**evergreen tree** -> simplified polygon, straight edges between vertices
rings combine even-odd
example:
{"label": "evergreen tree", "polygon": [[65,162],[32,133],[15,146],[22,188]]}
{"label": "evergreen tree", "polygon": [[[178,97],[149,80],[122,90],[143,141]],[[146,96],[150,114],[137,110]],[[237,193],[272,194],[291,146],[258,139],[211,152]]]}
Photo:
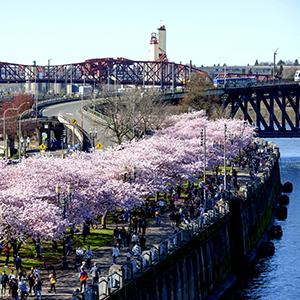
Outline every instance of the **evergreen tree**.
{"label": "evergreen tree", "polygon": [[259,65],[257,58],[254,65],[257,66]]}
{"label": "evergreen tree", "polygon": [[294,63],[294,66],[298,66],[299,64],[298,59],[296,59]]}

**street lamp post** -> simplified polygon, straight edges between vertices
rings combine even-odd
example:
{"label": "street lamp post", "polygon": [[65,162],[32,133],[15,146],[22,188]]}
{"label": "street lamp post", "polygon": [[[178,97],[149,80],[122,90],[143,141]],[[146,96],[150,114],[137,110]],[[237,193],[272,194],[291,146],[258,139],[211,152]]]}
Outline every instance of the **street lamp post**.
{"label": "street lamp post", "polygon": [[203,170],[204,176],[204,208],[206,209],[206,178],[206,129],[205,126],[203,130],[202,128],[200,132],[201,138],[201,146],[203,146],[204,156],[204,172]]}
{"label": "street lamp post", "polygon": [[50,86],[50,61],[53,59],[48,59],[48,83],[47,90],[47,94],[49,94]]}
{"label": "street lamp post", "polygon": [[17,109],[17,113],[19,116],[19,162],[21,158],[21,137],[22,133],[21,126],[21,120],[22,114],[19,114],[19,110],[24,104],[28,104],[30,102],[25,102],[21,104]]}
{"label": "street lamp post", "polygon": [[273,73],[273,85],[275,81],[275,70],[276,56],[277,52],[279,48],[277,48],[274,53],[274,58]]}
{"label": "street lamp post", "polygon": [[18,108],[9,108],[5,110],[3,116],[3,133],[4,149],[4,159],[6,156],[6,139],[5,134],[6,136],[5,120],[5,115],[7,111],[12,110],[17,110],[18,112]]}
{"label": "street lamp post", "polygon": [[95,147],[95,140],[97,137],[97,130],[95,127],[94,131],[94,133],[91,127],[89,130],[90,137],[92,140],[92,146]]}
{"label": "street lamp post", "polygon": [[227,126],[225,123],[224,128],[224,190],[226,194],[227,185],[226,174],[226,136],[227,130]]}
{"label": "street lamp post", "polygon": [[[62,201],[60,198],[61,190],[61,186],[58,184],[57,183],[55,190],[56,190],[57,198],[57,205],[58,207],[61,203],[62,209],[63,220],[64,219],[66,219],[66,207],[69,201],[69,208],[71,205],[71,196],[73,191],[73,187],[70,185],[69,184],[67,188],[68,198],[66,202],[65,193],[63,193]],[[66,241],[64,236],[63,243],[63,262],[67,261],[66,260]]]}

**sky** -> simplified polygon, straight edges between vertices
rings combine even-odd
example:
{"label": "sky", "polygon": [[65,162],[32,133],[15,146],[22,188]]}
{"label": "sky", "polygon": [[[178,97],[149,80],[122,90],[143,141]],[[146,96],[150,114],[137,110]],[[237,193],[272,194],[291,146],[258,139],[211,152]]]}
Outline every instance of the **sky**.
{"label": "sky", "polygon": [[299,20],[300,0],[184,0],[153,0],[149,1],[139,0],[115,1],[91,0],[16,0],[12,1],[0,0],[1,15],[0,20],[0,61],[5,62],[30,65],[35,61],[40,65],[47,65],[50,58],[52,64],[65,64],[81,62],[88,59],[110,57],[114,58],[123,57],[133,60],[147,61],[149,57],[150,34],[157,31],[161,24],[166,26],[167,34],[167,55],[170,62],[189,64],[191,59],[194,66],[211,66],[225,63],[230,66],[253,64],[257,61],[273,61],[274,53],[278,47],[276,60],[294,60],[300,57],[300,24]]}

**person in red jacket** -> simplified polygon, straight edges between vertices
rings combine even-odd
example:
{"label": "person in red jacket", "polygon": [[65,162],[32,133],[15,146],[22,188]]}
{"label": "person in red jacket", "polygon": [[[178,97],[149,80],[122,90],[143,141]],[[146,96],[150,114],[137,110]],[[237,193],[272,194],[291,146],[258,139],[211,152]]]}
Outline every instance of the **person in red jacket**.
{"label": "person in red jacket", "polygon": [[8,247],[8,244],[6,244],[4,249],[6,257],[6,259],[4,267],[8,268],[6,267],[8,267],[9,257],[9,252],[11,248],[12,247]]}

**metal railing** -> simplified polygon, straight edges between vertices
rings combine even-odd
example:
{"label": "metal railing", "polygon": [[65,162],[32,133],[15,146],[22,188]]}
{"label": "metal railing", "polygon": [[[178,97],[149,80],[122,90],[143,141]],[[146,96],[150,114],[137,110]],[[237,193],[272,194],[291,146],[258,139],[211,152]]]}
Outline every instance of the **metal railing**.
{"label": "metal railing", "polygon": [[163,241],[156,246],[153,247],[138,257],[122,266],[120,270],[122,272],[115,272],[109,275],[106,279],[102,279],[97,285],[91,287],[86,291],[75,296],[71,300],[79,299],[92,300],[104,299],[109,296],[112,292],[124,287],[126,281],[132,280],[136,276],[146,271],[151,265],[160,261],[173,252],[180,246],[190,241],[193,237],[218,220],[223,217],[228,213],[229,209],[228,203],[224,202],[225,206],[219,206],[219,209],[214,208],[214,209],[205,213],[199,218],[194,221],[188,226],[176,233],[175,233],[169,238]]}

